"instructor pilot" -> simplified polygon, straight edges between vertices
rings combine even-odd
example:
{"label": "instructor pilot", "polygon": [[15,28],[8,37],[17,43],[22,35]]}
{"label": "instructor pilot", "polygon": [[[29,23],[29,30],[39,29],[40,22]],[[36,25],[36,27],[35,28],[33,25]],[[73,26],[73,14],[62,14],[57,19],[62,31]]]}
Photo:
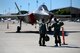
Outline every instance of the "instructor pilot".
{"label": "instructor pilot", "polygon": [[55,24],[54,22],[52,26],[50,26],[50,28],[54,27],[54,34],[55,42],[55,46],[58,46],[58,42],[61,47],[61,43],[60,32],[61,25],[62,26],[65,24],[63,22],[59,22],[56,18],[54,18]]}

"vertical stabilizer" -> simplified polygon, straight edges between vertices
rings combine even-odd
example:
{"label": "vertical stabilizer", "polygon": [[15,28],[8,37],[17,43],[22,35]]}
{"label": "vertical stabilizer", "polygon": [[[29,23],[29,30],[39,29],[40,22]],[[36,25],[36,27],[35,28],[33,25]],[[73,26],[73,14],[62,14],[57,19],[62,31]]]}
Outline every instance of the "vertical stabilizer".
{"label": "vertical stabilizer", "polygon": [[21,12],[16,2],[15,3],[15,4],[19,12],[20,15],[21,13]]}

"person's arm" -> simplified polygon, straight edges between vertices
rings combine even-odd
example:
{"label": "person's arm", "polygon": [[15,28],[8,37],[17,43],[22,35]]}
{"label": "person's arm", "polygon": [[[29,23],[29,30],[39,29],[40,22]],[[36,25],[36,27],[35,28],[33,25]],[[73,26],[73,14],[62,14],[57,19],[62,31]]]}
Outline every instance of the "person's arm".
{"label": "person's arm", "polygon": [[37,21],[37,24],[41,24],[40,23],[37,19],[36,23]]}
{"label": "person's arm", "polygon": [[55,22],[52,26],[49,27],[53,28],[55,26]]}
{"label": "person's arm", "polygon": [[45,26],[45,33],[47,33],[46,23]]}

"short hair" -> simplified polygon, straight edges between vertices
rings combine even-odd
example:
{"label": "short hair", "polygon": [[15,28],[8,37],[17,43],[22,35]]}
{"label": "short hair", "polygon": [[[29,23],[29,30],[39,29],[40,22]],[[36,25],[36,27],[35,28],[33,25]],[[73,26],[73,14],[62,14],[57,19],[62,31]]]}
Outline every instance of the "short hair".
{"label": "short hair", "polygon": [[55,19],[54,17],[54,21],[57,21],[56,17]]}
{"label": "short hair", "polygon": [[55,23],[56,22],[58,22],[60,21],[56,19],[58,18],[54,18]]}
{"label": "short hair", "polygon": [[42,19],[42,22],[44,22],[44,19]]}

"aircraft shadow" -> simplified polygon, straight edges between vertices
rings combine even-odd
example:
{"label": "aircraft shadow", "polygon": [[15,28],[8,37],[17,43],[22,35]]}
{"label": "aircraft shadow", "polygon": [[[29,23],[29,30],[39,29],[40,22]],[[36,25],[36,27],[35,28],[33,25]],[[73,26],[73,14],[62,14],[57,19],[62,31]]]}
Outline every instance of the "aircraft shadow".
{"label": "aircraft shadow", "polygon": [[4,32],[7,33],[34,33],[39,34],[39,31],[23,31],[19,32]]}
{"label": "aircraft shadow", "polygon": [[[23,31],[19,32],[5,32],[8,33],[32,33],[39,34],[39,31]],[[67,36],[68,36],[69,33],[80,33],[80,31],[64,31],[64,35]],[[54,31],[47,31],[47,34],[52,35],[54,34]],[[60,31],[60,35],[62,35],[62,31]]]}

